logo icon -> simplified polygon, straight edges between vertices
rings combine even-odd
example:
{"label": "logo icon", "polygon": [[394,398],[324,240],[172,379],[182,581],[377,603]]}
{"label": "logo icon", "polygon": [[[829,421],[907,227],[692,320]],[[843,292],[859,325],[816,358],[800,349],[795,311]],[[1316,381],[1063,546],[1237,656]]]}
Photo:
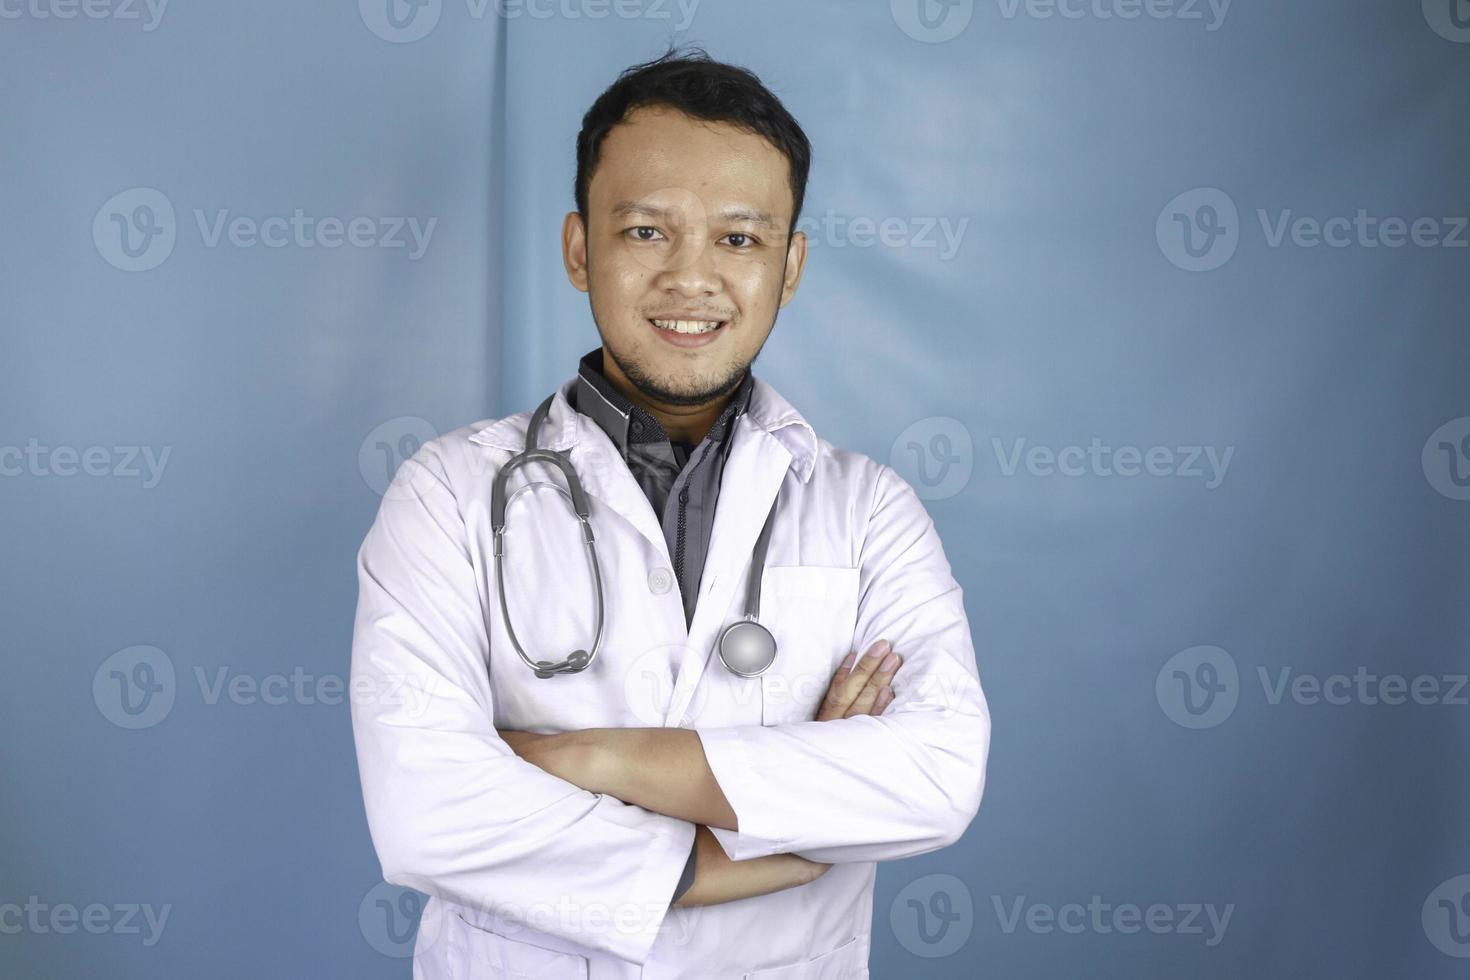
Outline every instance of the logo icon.
{"label": "logo icon", "polygon": [[174,665],[166,653],[157,647],[138,645],[117,651],[104,660],[94,675],[93,686],[94,701],[103,717],[119,727],[134,730],[149,728],[164,720],[170,712],[175,700],[177,689]]}
{"label": "logo icon", "polygon": [[899,28],[911,38],[924,43],[941,43],[955,38],[967,28],[973,16],[974,0],[890,0],[891,15]]}
{"label": "logo icon", "polygon": [[1451,957],[1470,958],[1470,873],[1450,878],[1434,889],[1425,900],[1421,912],[1421,920],[1426,936],[1439,951]]}
{"label": "logo icon", "polygon": [[893,442],[890,453],[890,465],[910,484],[921,499],[932,500],[953,497],[967,486],[973,473],[974,449],[970,432],[960,420],[945,416],[932,416],[920,420],[905,428]]}
{"label": "logo icon", "polygon": [[371,32],[383,40],[393,43],[410,43],[421,39],[433,31],[439,21],[442,11],[442,0],[357,0],[361,19]]}
{"label": "logo icon", "polygon": [[1430,27],[1443,38],[1456,43],[1470,43],[1470,0],[1422,0],[1423,14]]}
{"label": "logo icon", "polygon": [[425,949],[434,937],[426,932],[420,937],[425,909],[429,899],[415,890],[380,882],[366,893],[359,906],[358,923],[362,935],[377,952],[389,957],[406,958],[414,955],[416,942]]}
{"label": "logo icon", "polygon": [[1197,188],[1176,196],[1161,211],[1156,222],[1156,238],[1163,255],[1178,268],[1193,272],[1211,271],[1224,265],[1234,255],[1240,239],[1240,223],[1237,207],[1227,193],[1217,188]]}
{"label": "logo icon", "polygon": [[895,897],[890,907],[890,927],[902,946],[916,956],[933,959],[952,955],[964,946],[973,931],[974,919],[973,898],[966,883],[952,874],[936,873],[919,878],[903,888]]}
{"label": "logo icon", "polygon": [[419,496],[434,479],[418,467],[410,470],[408,479],[396,479],[404,462],[414,456],[424,444],[437,438],[438,433],[430,422],[419,417],[401,416],[384,422],[373,429],[360,444],[358,462],[360,473],[367,484],[378,495],[394,499],[403,499]]}
{"label": "logo icon", "polygon": [[[690,648],[686,644],[670,643],[654,646],[635,657],[623,673],[624,697],[630,711],[646,726],[657,727],[665,725],[677,691],[675,677]],[[696,687],[689,704],[682,713],[682,717],[698,717],[703,713],[709,690],[709,684],[701,684]]]}
{"label": "logo icon", "polygon": [[126,272],[141,272],[156,268],[170,256],[176,243],[176,224],[174,208],[165,194],[153,188],[140,187],[126,190],[115,195],[101,206],[93,219],[93,241],[100,255],[114,267]]}
{"label": "logo icon", "polygon": [[1443,496],[1456,500],[1470,500],[1470,416],[1454,419],[1443,424],[1427,439],[1421,454],[1421,466],[1430,485]]}
{"label": "logo icon", "polygon": [[1238,702],[1240,690],[1238,672],[1235,662],[1228,652],[1218,646],[1200,645],[1175,653],[1161,668],[1156,678],[1156,698],[1165,715],[1183,728],[1204,729],[1219,726],[1231,716]]}

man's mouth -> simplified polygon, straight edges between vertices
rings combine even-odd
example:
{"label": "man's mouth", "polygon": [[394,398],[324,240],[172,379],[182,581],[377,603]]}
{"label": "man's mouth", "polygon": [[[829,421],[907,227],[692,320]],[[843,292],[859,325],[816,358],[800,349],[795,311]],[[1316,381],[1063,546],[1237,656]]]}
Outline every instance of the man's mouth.
{"label": "man's mouth", "polygon": [[656,319],[650,318],[650,322],[660,329],[684,335],[696,335],[713,332],[723,326],[726,321],[720,321],[705,319]]}

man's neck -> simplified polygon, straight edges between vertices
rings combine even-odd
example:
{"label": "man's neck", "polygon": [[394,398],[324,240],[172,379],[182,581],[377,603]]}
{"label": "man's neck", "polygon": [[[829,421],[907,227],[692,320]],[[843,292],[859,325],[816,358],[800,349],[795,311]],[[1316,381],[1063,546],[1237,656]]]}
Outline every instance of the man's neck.
{"label": "man's neck", "polygon": [[698,445],[704,438],[734,394],[734,390],[701,405],[672,405],[650,398],[630,382],[604,347],[602,352],[603,376],[625,397],[652,415],[660,424],[671,441]]}

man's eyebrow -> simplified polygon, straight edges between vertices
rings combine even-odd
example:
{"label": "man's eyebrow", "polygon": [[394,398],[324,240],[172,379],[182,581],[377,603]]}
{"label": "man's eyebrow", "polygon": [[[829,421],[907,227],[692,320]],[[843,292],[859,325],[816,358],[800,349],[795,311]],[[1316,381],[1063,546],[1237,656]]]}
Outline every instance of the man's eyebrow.
{"label": "man's eyebrow", "polygon": [[[773,228],[777,227],[776,223],[767,212],[752,208],[730,207],[719,212],[719,216],[729,223],[744,222]],[[672,210],[637,201],[624,201],[616,204],[611,212],[614,217],[624,217],[636,215],[665,219],[670,216]]]}
{"label": "man's eyebrow", "polygon": [[754,209],[728,208],[721,212],[721,216],[728,222],[746,222],[776,228],[776,223],[768,213]]}
{"label": "man's eyebrow", "polygon": [[635,215],[654,217],[664,217],[667,213],[665,209],[634,201],[623,201],[615,205],[611,212],[613,216],[619,217]]}

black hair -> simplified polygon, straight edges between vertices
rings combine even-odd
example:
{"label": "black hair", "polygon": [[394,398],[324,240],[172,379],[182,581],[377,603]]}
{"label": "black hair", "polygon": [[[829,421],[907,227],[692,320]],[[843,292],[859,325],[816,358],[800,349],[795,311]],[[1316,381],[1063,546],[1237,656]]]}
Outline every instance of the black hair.
{"label": "black hair", "polygon": [[584,115],[576,146],[577,166],[574,193],[578,213],[586,223],[588,214],[588,189],[606,135],[636,107],[668,106],[700,120],[731,124],[765,138],[787,158],[793,203],[790,232],[794,230],[803,205],[811,158],[811,146],[803,130],[777,97],[748,69],[712,60],[706,52],[697,47],[681,53],[672,48],[658,59],[626,68],[598,98]]}

